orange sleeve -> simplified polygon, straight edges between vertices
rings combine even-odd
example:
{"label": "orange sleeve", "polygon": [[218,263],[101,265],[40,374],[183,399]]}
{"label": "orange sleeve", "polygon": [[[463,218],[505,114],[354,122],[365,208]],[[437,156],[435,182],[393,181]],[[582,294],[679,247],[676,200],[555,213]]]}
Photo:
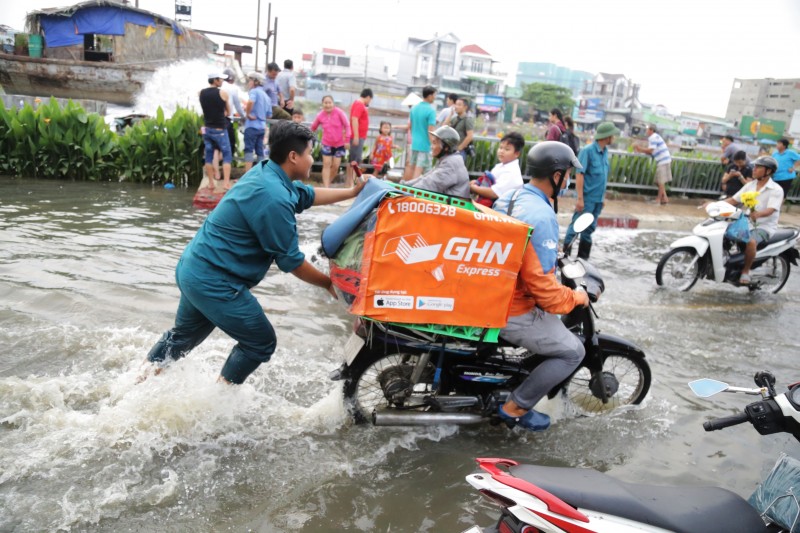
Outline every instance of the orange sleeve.
{"label": "orange sleeve", "polygon": [[516,316],[526,313],[536,306],[548,313],[557,314],[567,314],[578,304],[574,291],[558,282],[554,272],[545,273],[532,245],[529,243],[526,248],[510,311],[508,316]]}

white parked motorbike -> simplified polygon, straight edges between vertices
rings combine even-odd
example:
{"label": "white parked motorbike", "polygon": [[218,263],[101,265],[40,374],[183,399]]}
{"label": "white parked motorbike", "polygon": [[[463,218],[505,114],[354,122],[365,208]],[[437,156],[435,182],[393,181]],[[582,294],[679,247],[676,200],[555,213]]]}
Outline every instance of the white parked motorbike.
{"label": "white parked motorbike", "polygon": [[[656,284],[687,292],[700,278],[707,278],[719,283],[725,282],[740,286],[739,280],[744,263],[744,247],[725,237],[725,231],[731,222],[747,214],[726,202],[712,202],[706,208],[709,218],[693,228],[693,235],[676,240],[670,246],[670,250],[660,259],[656,272]],[[799,251],[795,248],[800,233],[797,229],[779,228],[769,240],[760,246],[751,269],[751,282],[746,286],[751,290],[764,290],[775,294],[782,289],[789,276],[791,264],[798,265]]]}
{"label": "white parked motorbike", "polygon": [[[752,504],[738,495],[723,488],[686,486],[674,487],[626,483],[594,470],[521,464],[507,459],[476,459],[483,472],[467,476],[466,481],[503,510],[495,526],[487,528],[473,526],[462,533],[667,533],[757,533],[798,531],[800,508],[795,494],[800,480],[800,461],[783,456],[751,498]],[[760,400],[750,404],[739,414],[707,421],[702,425],[707,432],[748,422],[762,435],[785,432],[800,440],[800,383],[795,383],[785,393],[777,394],[774,389],[775,378],[769,372],[758,372],[755,377],[756,388],[732,387],[716,380],[702,379],[688,384],[699,397],[707,397],[722,392],[736,392],[761,396]]]}

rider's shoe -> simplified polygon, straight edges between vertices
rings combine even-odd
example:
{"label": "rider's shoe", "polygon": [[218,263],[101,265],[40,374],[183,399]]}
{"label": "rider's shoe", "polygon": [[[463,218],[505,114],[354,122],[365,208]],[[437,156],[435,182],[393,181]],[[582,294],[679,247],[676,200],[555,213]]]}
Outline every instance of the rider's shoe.
{"label": "rider's shoe", "polygon": [[543,431],[549,428],[550,424],[550,417],[543,413],[531,409],[524,415],[520,417],[515,417],[508,414],[503,410],[503,403],[498,408],[498,415],[501,420],[505,422],[511,427],[517,425],[529,431]]}

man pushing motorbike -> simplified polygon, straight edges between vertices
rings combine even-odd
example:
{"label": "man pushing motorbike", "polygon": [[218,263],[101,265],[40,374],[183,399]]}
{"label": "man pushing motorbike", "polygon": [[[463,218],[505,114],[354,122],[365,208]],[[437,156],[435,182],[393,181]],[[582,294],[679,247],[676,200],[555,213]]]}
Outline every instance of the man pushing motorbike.
{"label": "man pushing motorbike", "polygon": [[306,126],[286,120],[271,127],[269,143],[270,158],[251,168],[225,196],[207,218],[183,253],[176,269],[176,280],[181,293],[174,326],[157,341],[146,360],[157,365],[153,372],[158,373],[162,366],[185,356],[218,328],[237,341],[221,370],[218,381],[231,384],[241,384],[258,366],[270,360],[277,346],[276,334],[261,305],[251,291],[265,276],[273,261],[283,272],[289,272],[302,281],[324,289],[336,298],[329,276],[312,265],[300,249],[296,215],[313,206],[324,205],[355,197],[364,187],[364,181],[349,189],[314,188],[301,182],[308,179],[314,159],[312,155],[314,135]]}
{"label": "man pushing motorbike", "polygon": [[505,340],[545,357],[545,361],[535,368],[520,386],[511,393],[507,402],[499,406],[498,414],[501,419],[531,431],[539,431],[549,428],[550,417],[532,408],[550,390],[565,379],[578,367],[586,353],[580,339],[570,332],[557,315],[570,313],[577,306],[588,306],[589,300],[586,292],[570,289],[560,284],[555,274],[558,257],[559,230],[556,215],[558,194],[567,181],[565,177],[571,168],[582,169],[570,146],[556,141],[547,141],[536,144],[528,153],[527,160],[531,181],[522,188],[504,195],[495,202],[495,210],[518,219],[533,227],[531,239],[525,253],[509,314],[510,318],[499,334]]}

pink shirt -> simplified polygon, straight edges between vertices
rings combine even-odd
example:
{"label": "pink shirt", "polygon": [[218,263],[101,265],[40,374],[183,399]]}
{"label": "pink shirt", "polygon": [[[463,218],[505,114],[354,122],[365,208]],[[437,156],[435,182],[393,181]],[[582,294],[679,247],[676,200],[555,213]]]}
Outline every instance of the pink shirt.
{"label": "pink shirt", "polygon": [[324,145],[334,147],[341,147],[347,144],[351,134],[351,129],[349,121],[346,115],[341,109],[334,107],[330,113],[323,110],[318,114],[311,126],[311,130],[314,131],[321,125],[323,130],[322,143]]}

